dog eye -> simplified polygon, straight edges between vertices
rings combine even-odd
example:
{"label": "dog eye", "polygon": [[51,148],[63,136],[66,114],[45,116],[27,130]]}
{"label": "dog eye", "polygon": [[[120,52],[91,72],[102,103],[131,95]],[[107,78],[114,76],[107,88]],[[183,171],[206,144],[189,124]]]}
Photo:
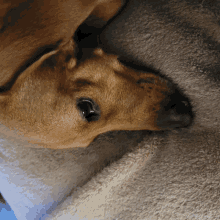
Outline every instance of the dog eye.
{"label": "dog eye", "polygon": [[81,114],[82,118],[88,121],[88,122],[95,121],[99,120],[100,116],[100,109],[99,107],[92,99],[88,98],[81,98],[77,100],[77,107]]}

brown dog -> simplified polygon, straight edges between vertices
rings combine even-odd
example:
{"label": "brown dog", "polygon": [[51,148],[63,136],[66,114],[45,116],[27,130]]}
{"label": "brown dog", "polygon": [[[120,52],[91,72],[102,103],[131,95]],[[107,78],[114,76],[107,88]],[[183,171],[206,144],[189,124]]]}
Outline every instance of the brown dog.
{"label": "brown dog", "polygon": [[[79,25],[89,17],[93,20],[101,20],[93,25],[99,26],[116,14],[122,4],[120,0],[96,0],[90,1],[86,0],[42,1],[10,1],[2,4],[3,17],[0,38],[1,75],[0,82],[2,89],[0,104],[0,120],[4,127],[0,132],[5,134],[9,138],[23,141],[27,140],[38,147],[58,148],[85,147],[89,145],[97,135],[110,130],[156,130],[187,126],[191,123],[192,116],[188,102],[175,89],[170,83],[153,74],[138,72],[124,66],[117,60],[117,56],[105,54],[101,49],[95,49],[93,54],[82,62],[78,62],[73,54],[75,46],[72,38]],[[49,52],[42,51],[49,48]]]}

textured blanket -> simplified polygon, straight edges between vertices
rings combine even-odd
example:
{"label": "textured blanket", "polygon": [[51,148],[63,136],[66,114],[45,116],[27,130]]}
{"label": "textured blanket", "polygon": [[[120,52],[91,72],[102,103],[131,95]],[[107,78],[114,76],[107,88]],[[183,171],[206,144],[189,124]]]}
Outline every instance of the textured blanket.
{"label": "textured blanket", "polygon": [[135,62],[139,66],[149,66],[172,80],[191,100],[195,114],[195,120],[191,127],[174,131],[158,132],[149,132],[145,131],[135,132],[110,132],[100,136],[88,147],[84,149],[53,150],[49,149],[37,149],[25,148],[21,145],[16,144],[16,140],[6,141],[6,137],[0,134],[0,191],[13,210],[18,220],[44,219],[49,220],[85,219],[156,220],[195,220],[212,220],[219,219],[220,213],[220,134],[220,76],[219,71],[220,55],[219,51],[220,35],[219,17],[220,6],[218,1],[147,1],[131,0],[119,16],[108,25],[100,37],[103,48],[121,55],[121,59],[127,62]]}

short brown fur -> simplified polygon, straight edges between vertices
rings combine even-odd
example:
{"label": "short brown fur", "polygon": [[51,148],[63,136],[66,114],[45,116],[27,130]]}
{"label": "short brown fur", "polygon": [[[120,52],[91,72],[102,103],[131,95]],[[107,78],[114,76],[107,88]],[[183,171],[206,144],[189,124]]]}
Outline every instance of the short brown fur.
{"label": "short brown fur", "polygon": [[[159,130],[156,122],[161,103],[169,93],[169,88],[166,82],[154,74],[138,72],[124,66],[117,60],[117,56],[105,54],[101,49],[95,49],[91,57],[79,64],[74,56],[75,43],[71,39],[79,26],[91,15],[105,22],[117,13],[122,5],[120,0],[95,0],[91,1],[85,0],[71,0],[57,1],[36,1],[22,5],[25,2],[11,1],[2,4],[2,11],[6,10],[2,18],[2,32],[0,36],[0,46],[1,72],[0,85],[4,86],[12,79],[16,72],[37,49],[46,45],[54,45],[60,42],[56,49],[46,54],[23,71],[18,77],[10,90],[1,94],[0,103],[0,122],[10,129],[10,133],[1,128],[1,133],[6,133],[9,138],[17,137],[23,140],[27,140],[38,147],[56,148],[85,147],[89,145],[97,135],[110,130]],[[99,105],[101,112],[101,119],[92,123],[83,120],[76,106],[76,100],[81,97],[90,97]],[[15,8],[21,17],[12,16],[9,20],[10,8]],[[149,83],[137,84],[138,79],[149,79]],[[105,13],[101,13],[105,7]],[[71,59],[66,60],[67,56]]]}

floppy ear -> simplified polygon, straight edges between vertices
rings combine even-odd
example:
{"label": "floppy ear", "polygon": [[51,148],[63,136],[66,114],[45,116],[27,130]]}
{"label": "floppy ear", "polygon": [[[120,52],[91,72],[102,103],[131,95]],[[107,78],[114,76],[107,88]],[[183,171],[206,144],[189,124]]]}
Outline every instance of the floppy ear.
{"label": "floppy ear", "polygon": [[32,75],[36,70],[38,68],[43,64],[43,62],[53,55],[57,53],[57,50],[53,51],[52,51],[44,55],[38,60],[35,62],[30,66],[23,72],[19,75],[12,87],[11,86],[10,92],[12,92],[16,90],[22,86],[20,85],[23,85],[26,78]]}
{"label": "floppy ear", "polygon": [[[69,69],[67,70],[72,70],[77,65],[77,61],[75,57],[74,58],[74,53],[75,43],[72,41],[70,41],[63,45],[60,45],[57,50],[54,50],[45,54],[26,69],[16,78],[14,83],[8,91],[0,93],[0,101],[2,101],[9,97],[11,95],[15,93],[20,89],[25,86],[25,80],[27,84],[28,82],[27,78],[32,76],[33,74],[45,77],[49,76],[48,68],[55,71],[58,75],[65,68]],[[54,71],[53,74],[51,75],[54,75]]]}
{"label": "floppy ear", "polygon": [[15,81],[15,82],[9,90],[5,92],[0,93],[0,102],[1,102],[8,98],[12,94],[18,90],[18,88],[19,88],[24,85],[24,83],[25,79],[35,72],[36,69],[43,64],[44,61],[53,55],[57,53],[57,50],[53,51],[52,51],[42,56],[40,59],[35,62],[30,66],[23,72],[19,75]]}

